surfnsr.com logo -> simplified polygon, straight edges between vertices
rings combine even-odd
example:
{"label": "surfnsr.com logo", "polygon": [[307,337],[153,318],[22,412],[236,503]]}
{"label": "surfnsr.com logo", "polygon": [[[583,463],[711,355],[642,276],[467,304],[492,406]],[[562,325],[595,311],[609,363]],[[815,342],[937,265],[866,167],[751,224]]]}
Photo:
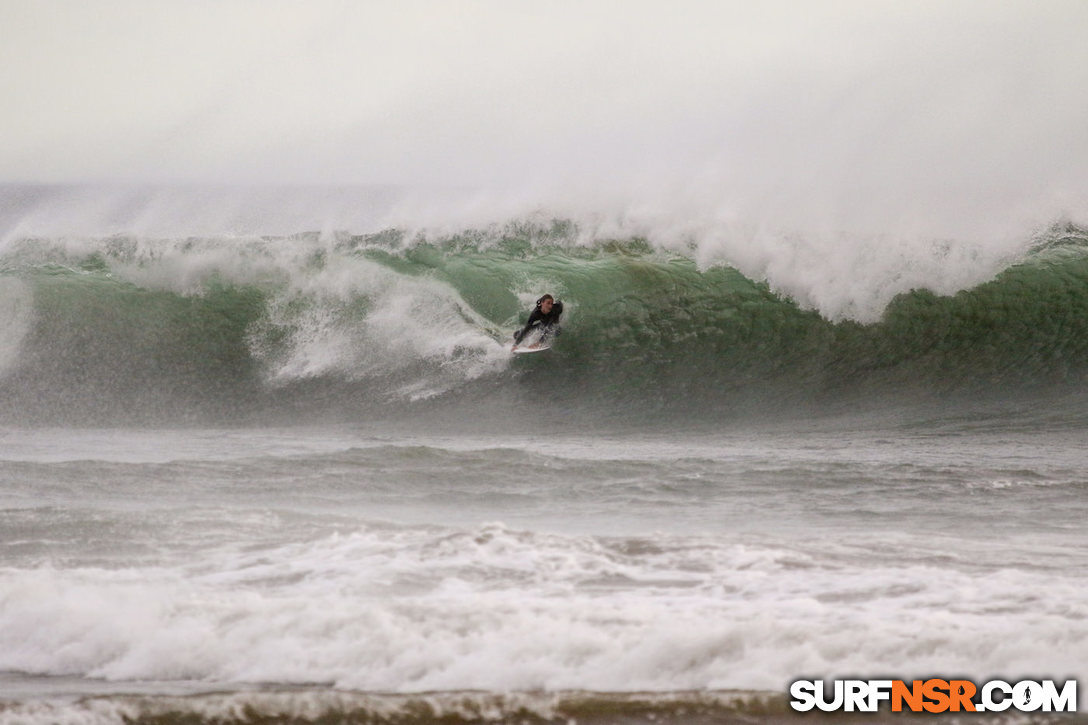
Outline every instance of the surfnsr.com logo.
{"label": "surfnsr.com logo", "polygon": [[790,687],[790,705],[795,711],[806,712],[815,709],[827,712],[876,712],[882,703],[889,703],[892,712],[936,713],[953,712],[1001,712],[1012,709],[1022,712],[1075,712],[1077,708],[1077,681],[1067,680],[1059,687],[1054,680],[1025,680],[1014,683],[994,679],[979,686],[968,680],[950,680],[933,678],[925,680],[868,680],[846,679],[826,683],[821,680],[797,680]]}

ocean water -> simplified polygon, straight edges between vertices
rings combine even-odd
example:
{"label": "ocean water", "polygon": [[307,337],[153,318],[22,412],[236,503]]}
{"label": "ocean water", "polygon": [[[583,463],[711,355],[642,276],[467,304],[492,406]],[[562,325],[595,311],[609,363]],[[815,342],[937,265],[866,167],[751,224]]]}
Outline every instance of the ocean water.
{"label": "ocean water", "polygon": [[[439,233],[393,227],[363,234],[292,226],[274,233],[123,232],[99,220],[81,232],[50,227],[65,207],[40,189],[6,188],[0,284],[0,723],[566,722],[791,722],[784,698],[790,681],[816,677],[1088,678],[1088,412],[1088,232],[1068,223],[1001,245],[905,243],[879,254],[868,241],[840,242],[835,256],[795,239],[690,237],[589,228],[583,221],[533,218]],[[548,290],[565,302],[564,334],[548,353],[514,358],[504,347],[532,299]]]}

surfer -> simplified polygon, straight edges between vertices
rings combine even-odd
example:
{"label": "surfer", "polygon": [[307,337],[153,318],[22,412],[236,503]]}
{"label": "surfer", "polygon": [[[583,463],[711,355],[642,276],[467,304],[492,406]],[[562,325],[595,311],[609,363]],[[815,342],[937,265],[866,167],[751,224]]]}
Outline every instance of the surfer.
{"label": "surfer", "polygon": [[560,330],[558,323],[563,310],[562,301],[555,301],[552,295],[546,294],[537,300],[535,307],[531,313],[526,324],[521,330],[514,333],[514,344],[512,349],[516,350],[519,344],[531,330],[539,330],[541,334],[541,343],[546,336],[558,335]]}

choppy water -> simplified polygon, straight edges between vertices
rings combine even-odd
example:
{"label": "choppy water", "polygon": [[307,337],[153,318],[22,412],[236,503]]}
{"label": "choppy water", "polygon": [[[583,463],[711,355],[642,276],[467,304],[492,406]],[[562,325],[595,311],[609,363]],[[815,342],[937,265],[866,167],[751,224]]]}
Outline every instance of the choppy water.
{"label": "choppy water", "polygon": [[[887,260],[856,246],[852,264],[774,245],[732,266],[725,247],[588,235],[572,222],[522,224],[428,237],[401,232],[226,237],[36,236],[8,227],[0,267],[0,722],[474,722],[775,722],[788,717],[782,695],[799,676],[1088,678],[1086,375],[1088,368],[1088,234],[1065,224],[1010,250],[912,247]],[[565,300],[565,332],[551,352],[517,360],[503,347],[530,300],[546,289]]]}
{"label": "choppy water", "polygon": [[[373,429],[134,431],[8,430],[3,437],[0,567],[0,669],[16,702],[0,718],[31,722],[69,716],[109,722],[106,711],[152,714],[169,702],[185,711],[226,706],[192,693],[234,691],[270,710],[338,707],[328,690],[367,693],[549,692],[652,693],[694,704],[719,691],[756,691],[771,699],[798,676],[867,673],[1083,677],[1087,646],[1084,453],[1079,431],[1011,427],[998,419],[935,421],[876,430],[803,426],[714,433],[514,436],[375,435]],[[72,701],[34,715],[27,704],[92,693],[105,699]],[[295,696],[267,690],[300,687]]]}

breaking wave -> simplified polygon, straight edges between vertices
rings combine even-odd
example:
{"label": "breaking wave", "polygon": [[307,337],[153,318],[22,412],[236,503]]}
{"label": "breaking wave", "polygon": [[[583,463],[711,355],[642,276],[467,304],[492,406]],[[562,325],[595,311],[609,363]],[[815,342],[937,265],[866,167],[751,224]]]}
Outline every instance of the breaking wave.
{"label": "breaking wave", "polygon": [[[853,277],[838,259],[821,268],[812,254],[796,253],[790,269],[752,254],[735,265],[703,246],[589,234],[573,222],[526,222],[432,238],[394,230],[368,235],[314,233],[282,237],[152,239],[136,238],[22,238],[9,243],[0,261],[0,304],[6,312],[0,355],[0,392],[9,418],[30,421],[253,419],[260,416],[366,416],[494,401],[563,406],[564,410],[672,412],[714,418],[740,409],[785,407],[895,397],[999,396],[1082,387],[1088,373],[1088,233],[1071,225],[1057,226],[1012,257],[931,247],[909,265],[894,255],[880,267],[875,251],[855,254]],[[541,291],[551,291],[565,302],[564,336],[546,359],[514,360],[505,350],[511,333]]]}

